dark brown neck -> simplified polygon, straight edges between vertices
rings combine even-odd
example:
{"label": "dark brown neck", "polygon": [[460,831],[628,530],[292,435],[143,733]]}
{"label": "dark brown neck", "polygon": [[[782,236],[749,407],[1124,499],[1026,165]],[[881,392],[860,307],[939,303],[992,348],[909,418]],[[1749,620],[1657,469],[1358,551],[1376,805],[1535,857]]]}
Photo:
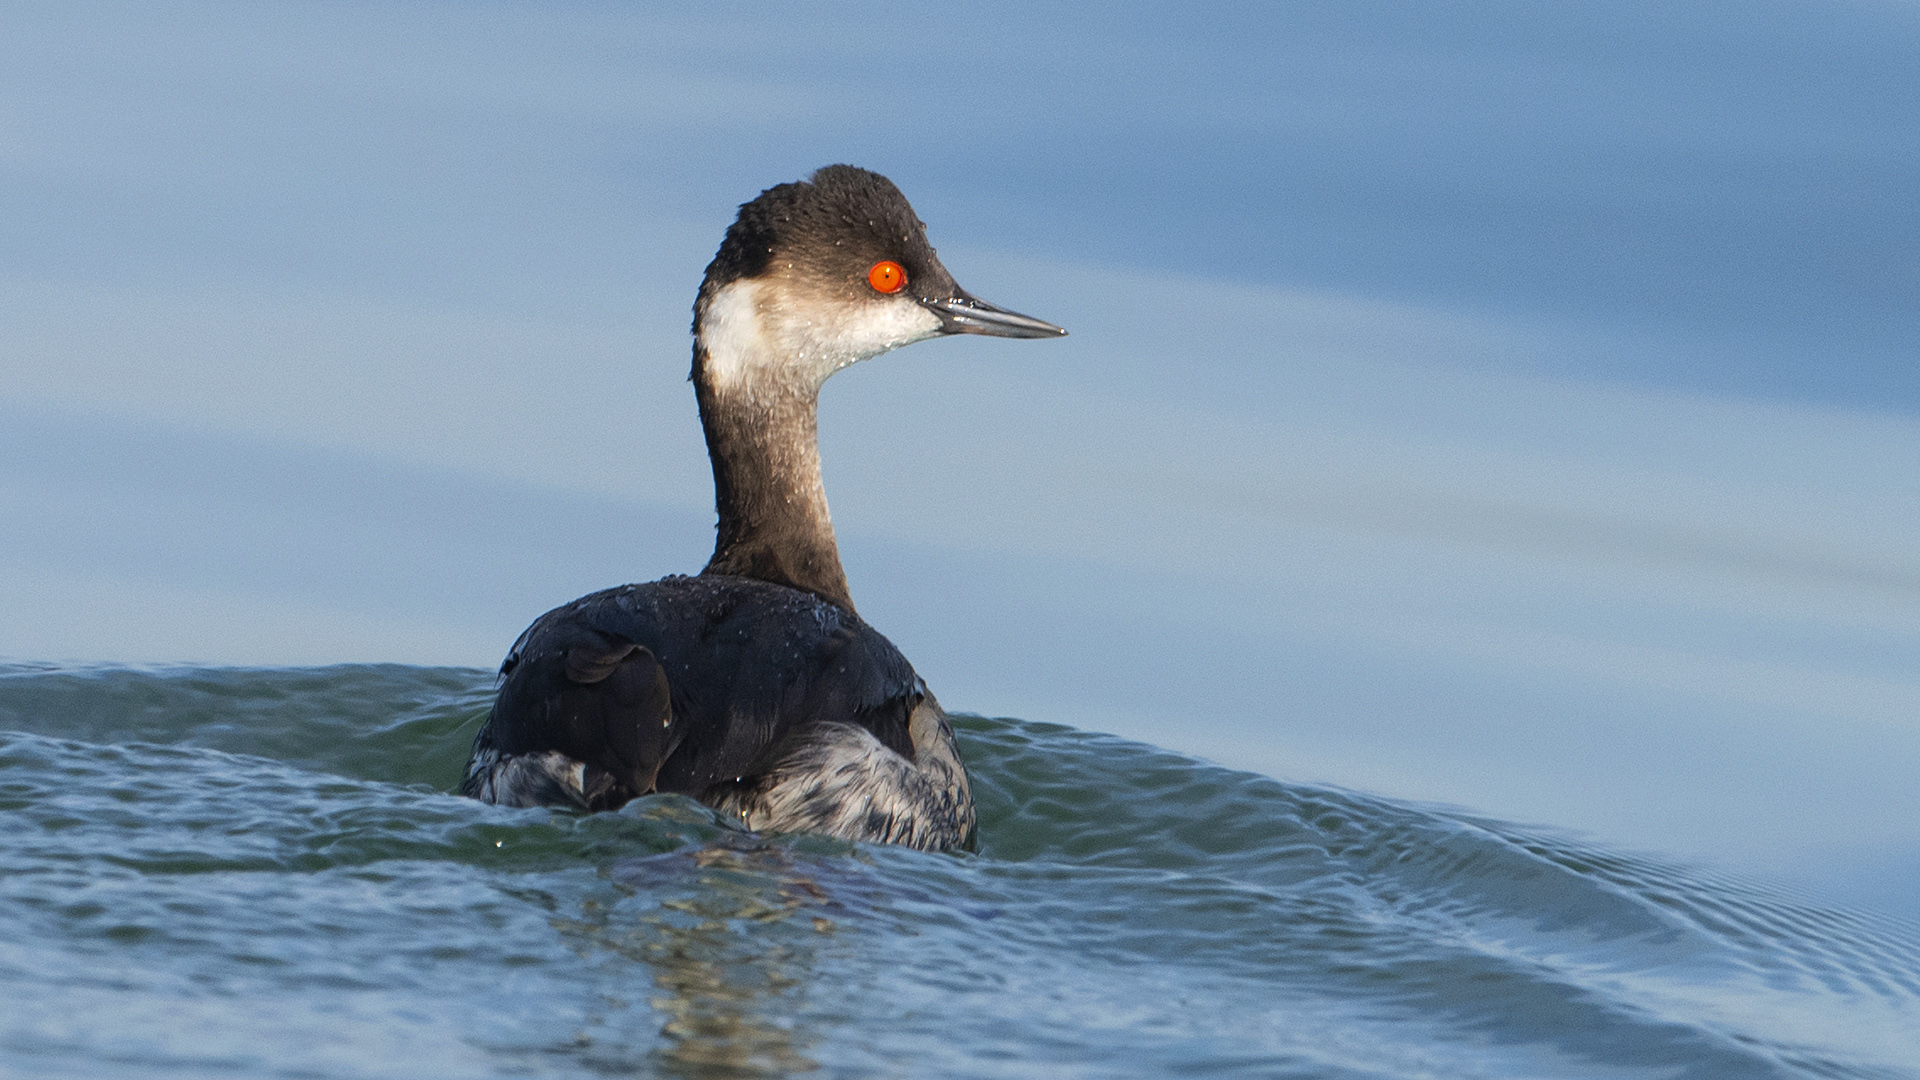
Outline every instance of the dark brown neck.
{"label": "dark brown neck", "polygon": [[797,386],[754,387],[751,391],[716,392],[702,365],[697,367],[694,381],[714,475],[718,516],[716,549],[703,573],[753,577],[813,593],[851,612],[854,608],[840,561],[822,482],[817,442],[817,389]]}

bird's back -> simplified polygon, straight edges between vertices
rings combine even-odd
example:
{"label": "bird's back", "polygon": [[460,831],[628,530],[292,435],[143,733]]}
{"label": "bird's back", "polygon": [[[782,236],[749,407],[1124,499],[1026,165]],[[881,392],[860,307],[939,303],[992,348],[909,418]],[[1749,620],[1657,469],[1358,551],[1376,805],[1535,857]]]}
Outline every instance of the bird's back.
{"label": "bird's back", "polygon": [[[803,591],[750,578],[702,574],[604,590],[549,612],[527,629],[503,665],[501,690],[478,742],[468,792],[509,804],[574,803],[588,809],[606,809],[643,792],[634,761],[656,754],[655,790],[682,793],[739,813],[757,828],[797,829],[930,847],[959,845],[972,833],[972,806],[949,726],[911,666],[887,639],[847,610]],[[655,715],[670,721],[671,738],[647,744]],[[487,789],[487,782],[520,777],[524,793]],[[662,676],[665,705],[650,701],[651,681]],[[630,725],[644,729],[636,745]]]}

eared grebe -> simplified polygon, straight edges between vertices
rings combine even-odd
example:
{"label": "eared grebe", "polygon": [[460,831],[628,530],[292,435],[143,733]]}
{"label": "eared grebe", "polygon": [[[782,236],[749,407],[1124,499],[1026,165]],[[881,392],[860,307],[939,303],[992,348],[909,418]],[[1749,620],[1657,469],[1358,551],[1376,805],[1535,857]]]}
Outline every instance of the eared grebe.
{"label": "eared grebe", "polygon": [[960,288],[939,260],[911,206],[889,179],[863,169],[838,164],[768,190],[741,208],[706,273],[694,307],[692,376],[714,475],[718,516],[716,550],[702,573],[596,592],[543,615],[520,636],[503,664],[496,705],[477,739],[461,791],[490,803],[605,810],[654,791],[683,793],[734,814],[755,830],[809,832],[931,849],[971,845],[975,818],[971,791],[946,715],[898,649],[860,619],[849,596],[822,485],[816,435],[817,394],[834,371],[900,346],[949,333],[1058,338],[1064,329],[978,301]]}

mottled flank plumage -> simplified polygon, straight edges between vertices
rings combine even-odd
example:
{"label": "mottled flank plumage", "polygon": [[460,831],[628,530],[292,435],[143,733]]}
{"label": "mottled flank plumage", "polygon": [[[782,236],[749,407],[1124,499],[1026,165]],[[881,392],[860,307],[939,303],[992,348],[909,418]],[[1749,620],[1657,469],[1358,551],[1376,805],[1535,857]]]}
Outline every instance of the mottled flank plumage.
{"label": "mottled flank plumage", "polygon": [[714,790],[708,801],[740,816],[750,828],[777,832],[794,831],[899,844],[925,849],[971,846],[975,819],[968,779],[955,749],[951,727],[939,705],[928,696],[914,712],[915,758],[907,759],[881,744],[870,731],[855,725],[825,722],[800,729],[779,754],[775,766],[760,776]]}
{"label": "mottled flank plumage", "polygon": [[966,295],[940,263],[910,205],[886,177],[848,166],[830,166],[806,181],[774,187],[743,207],[710,266],[695,303],[693,381],[714,473],[717,516],[715,552],[702,574],[605,590],[546,613],[523,634],[502,666],[499,695],[469,763],[462,793],[504,805],[610,809],[650,792],[680,792],[737,815],[751,829],[807,832],[929,849],[971,846],[975,824],[971,790],[947,717],[903,656],[854,612],[821,483],[816,431],[818,390],[834,371],[905,344],[952,332],[1018,337],[1060,336],[1061,329]]}
{"label": "mottled flank plumage", "polygon": [[476,747],[462,784],[461,793],[490,803],[514,807],[565,806],[588,812],[616,808],[634,797],[617,784],[610,775],[572,759],[558,751],[544,751],[514,755],[504,754],[492,745]]}

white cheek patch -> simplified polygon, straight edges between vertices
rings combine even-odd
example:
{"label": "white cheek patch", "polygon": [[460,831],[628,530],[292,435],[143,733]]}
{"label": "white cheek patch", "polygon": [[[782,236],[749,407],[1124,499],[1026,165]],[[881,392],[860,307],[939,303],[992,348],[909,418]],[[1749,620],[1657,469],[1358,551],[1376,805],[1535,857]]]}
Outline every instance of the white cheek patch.
{"label": "white cheek patch", "polygon": [[769,379],[818,386],[835,371],[859,361],[939,334],[941,323],[935,314],[908,298],[871,303],[828,301],[787,290],[776,278],[734,281],[714,294],[701,320],[701,340],[707,351],[707,372],[717,389],[740,388]]}
{"label": "white cheek patch", "polygon": [[701,319],[701,340],[707,351],[706,370],[716,389],[737,387],[753,380],[756,373],[763,375],[778,365],[780,354],[766,335],[760,314],[759,283],[742,279],[727,285],[714,294]]}
{"label": "white cheek patch", "polygon": [[903,298],[879,303],[857,305],[844,313],[844,317],[829,324],[826,328],[838,332],[827,345],[840,361],[835,368],[876,356],[889,350],[936,336],[941,326],[939,317],[918,303]]}

